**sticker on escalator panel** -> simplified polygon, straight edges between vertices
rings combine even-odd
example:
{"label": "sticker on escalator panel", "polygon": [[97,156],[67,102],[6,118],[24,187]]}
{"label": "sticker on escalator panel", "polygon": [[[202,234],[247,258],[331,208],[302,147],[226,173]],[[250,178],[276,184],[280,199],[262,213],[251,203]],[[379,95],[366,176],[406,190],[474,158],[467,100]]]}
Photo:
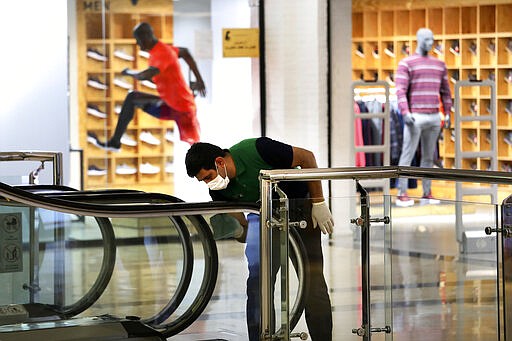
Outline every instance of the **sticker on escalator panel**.
{"label": "sticker on escalator panel", "polygon": [[20,272],[23,270],[22,257],[22,236],[21,213],[5,213],[0,215],[0,273],[13,272]]}

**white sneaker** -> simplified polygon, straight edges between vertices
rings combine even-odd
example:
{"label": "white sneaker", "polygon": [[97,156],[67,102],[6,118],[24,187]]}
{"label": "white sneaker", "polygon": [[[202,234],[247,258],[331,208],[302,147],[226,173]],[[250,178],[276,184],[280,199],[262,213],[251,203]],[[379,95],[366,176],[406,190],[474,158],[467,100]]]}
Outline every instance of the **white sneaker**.
{"label": "white sneaker", "polygon": [[135,57],[127,53],[122,50],[117,50],[115,51],[114,52],[114,56],[115,56],[123,60],[128,61],[134,61]]}
{"label": "white sneaker", "polygon": [[131,175],[137,173],[137,169],[133,167],[129,166],[125,164],[121,164],[116,167],[116,174],[125,175]]}
{"label": "white sneaker", "polygon": [[100,81],[100,80],[94,77],[89,77],[87,84],[89,86],[100,90],[104,90],[108,89],[108,86]]}
{"label": "white sneaker", "polygon": [[158,174],[160,171],[160,167],[156,166],[153,165],[148,162],[144,163],[145,164],[140,165],[139,170],[141,174]]}
{"label": "white sneaker", "polygon": [[440,200],[431,198],[421,198],[420,201],[420,205],[427,205],[427,204],[431,205],[435,205],[440,204]]}
{"label": "white sneaker", "polygon": [[167,130],[165,135],[165,139],[170,142],[173,142],[175,137],[174,132],[173,130]]}
{"label": "white sneaker", "polygon": [[116,114],[120,114],[120,113],[122,109],[122,105],[118,104],[117,104],[114,109],[114,110]]}
{"label": "white sneaker", "polygon": [[141,84],[146,87],[152,89],[156,90],[157,88],[156,84],[151,81],[147,80],[143,80],[142,82],[141,80]]}
{"label": "white sneaker", "polygon": [[107,117],[107,114],[101,111],[98,107],[99,106],[89,104],[88,106],[87,104],[87,113],[93,116],[104,119]]}
{"label": "white sneaker", "polygon": [[127,134],[123,134],[120,141],[122,145],[123,144],[128,146],[132,146],[132,147],[137,145],[137,142],[129,136]]}
{"label": "white sneaker", "polygon": [[143,50],[139,51],[139,56],[143,57],[144,58],[149,59],[150,55],[149,52],[145,51],[141,51]]}
{"label": "white sneaker", "polygon": [[88,167],[88,169],[87,174],[90,176],[102,176],[107,175],[107,170],[103,169],[101,169],[98,167],[94,165],[92,165]]}
{"label": "white sneaker", "polygon": [[165,172],[168,173],[174,173],[175,171],[174,163],[172,162],[167,162],[165,166]]}
{"label": "white sneaker", "polygon": [[405,194],[406,195],[398,195],[396,199],[395,203],[397,207],[409,207],[414,205],[414,200],[409,197]]}
{"label": "white sneaker", "polygon": [[154,145],[160,145],[160,140],[155,137],[151,134],[151,132],[146,131],[142,131],[139,137],[140,140],[149,144]]}
{"label": "white sneaker", "polygon": [[131,90],[133,89],[133,85],[132,84],[127,82],[120,78],[115,78],[113,84],[114,82],[114,85],[118,86],[127,90]]}
{"label": "white sneaker", "polygon": [[87,53],[87,57],[88,57],[95,60],[103,62],[107,61],[108,59],[107,57],[97,50],[93,48],[88,48]]}

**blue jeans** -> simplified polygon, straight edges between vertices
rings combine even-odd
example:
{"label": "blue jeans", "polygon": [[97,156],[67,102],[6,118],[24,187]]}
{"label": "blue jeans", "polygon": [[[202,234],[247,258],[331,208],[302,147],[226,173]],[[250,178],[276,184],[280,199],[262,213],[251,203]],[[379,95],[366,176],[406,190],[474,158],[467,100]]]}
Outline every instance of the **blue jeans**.
{"label": "blue jeans", "polygon": [[[323,256],[321,246],[320,228],[313,229],[309,218],[307,229],[298,229],[299,234],[305,246],[308,257],[310,271],[309,282],[309,294],[306,298],[305,318],[312,341],[332,341],[332,318],[331,305],[328,293],[328,289],[323,274]],[[256,214],[249,214],[247,218],[248,222],[248,228],[245,254],[248,262],[249,274],[247,281],[247,301],[246,312],[248,332],[250,341],[259,341],[260,308],[259,295],[260,247],[259,243],[260,233],[260,217]],[[279,250],[278,230],[273,235],[272,254],[278,254]],[[279,257],[273,257],[272,272],[274,282],[279,268]]]}

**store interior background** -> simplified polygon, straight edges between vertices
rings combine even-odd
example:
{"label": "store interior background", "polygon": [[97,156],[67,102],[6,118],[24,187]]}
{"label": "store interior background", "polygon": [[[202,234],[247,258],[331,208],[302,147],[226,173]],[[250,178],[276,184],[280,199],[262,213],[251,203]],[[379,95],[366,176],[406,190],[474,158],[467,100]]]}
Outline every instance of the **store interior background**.
{"label": "store interior background", "polygon": [[[332,167],[353,166],[351,115],[352,111],[351,82],[351,1],[333,1],[329,3],[331,15],[331,65],[329,81],[327,43],[327,1],[290,1],[266,1],[265,10],[267,101],[266,136],[310,149],[316,154],[319,167]],[[63,152],[64,184],[76,188],[80,188],[80,163],[79,154],[69,149],[79,149],[76,77],[76,2],[20,0],[1,4],[0,21],[5,52],[0,54],[5,76],[1,86],[2,100],[0,134],[0,151],[35,150]],[[174,1],[175,15],[175,43],[190,48],[206,81],[208,92],[207,98],[197,98],[198,115],[202,128],[202,140],[228,147],[241,139],[260,135],[259,98],[259,62],[257,58],[222,58],[221,28],[232,27],[239,28],[258,27],[257,0],[198,0],[194,1]],[[175,177],[175,195],[187,201],[203,201],[210,200],[205,186],[188,177],[178,161],[183,158],[190,145],[180,142],[175,147],[176,172]],[[4,163],[0,169],[0,177],[12,179],[31,172],[25,165]],[[349,183],[332,186],[330,196],[346,195],[354,190]],[[197,50],[197,38],[211,35],[211,53]],[[40,183],[52,182],[50,169],[41,174]],[[331,137],[329,154],[329,130],[328,101],[331,101]],[[347,208],[333,207],[334,214]],[[330,80],[332,94],[327,94]]]}

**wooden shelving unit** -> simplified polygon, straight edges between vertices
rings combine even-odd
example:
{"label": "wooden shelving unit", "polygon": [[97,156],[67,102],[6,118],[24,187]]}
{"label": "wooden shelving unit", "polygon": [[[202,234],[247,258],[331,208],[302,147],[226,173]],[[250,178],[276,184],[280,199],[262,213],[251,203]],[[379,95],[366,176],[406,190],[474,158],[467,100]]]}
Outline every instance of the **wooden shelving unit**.
{"label": "wooden shelving unit", "polygon": [[[497,94],[496,112],[498,125],[498,170],[512,171],[512,146],[506,142],[512,143],[512,19],[512,3],[508,1],[451,1],[410,2],[407,10],[401,1],[374,1],[354,0],[352,20],[352,68],[353,80],[387,80],[391,82],[400,60],[416,50],[416,31],[423,26],[433,30],[435,41],[432,55],[446,62],[453,96],[454,81],[473,78],[478,79],[495,79]],[[489,89],[464,89],[461,98],[461,115],[488,115],[487,109],[490,105]],[[489,128],[487,122],[467,122],[462,131],[465,150],[489,150],[488,134]],[[440,147],[440,152],[445,168],[453,168],[455,163],[453,130],[444,129]],[[490,161],[483,158],[464,163],[463,168],[484,170],[489,168]],[[449,48],[459,47],[459,53],[453,53]],[[440,47],[441,53],[435,53],[436,46]]]}
{"label": "wooden shelving unit", "polygon": [[[137,142],[136,146],[122,145],[121,152],[107,152],[87,142],[87,133],[95,133],[102,141],[111,136],[117,122],[116,108],[120,108],[129,90],[116,84],[120,80],[129,84],[132,89],[157,94],[155,90],[120,74],[124,68],[143,69],[147,67],[147,60],[140,52],[132,34],[133,26],[144,21],[150,23],[159,39],[170,44],[173,40],[173,6],[172,1],[139,0],[135,6],[130,1],[112,0],[106,3],[107,8],[102,8],[94,2],[77,1],[78,104],[79,108],[80,141],[84,154],[83,173],[85,189],[122,187],[150,191],[157,190],[161,192],[173,194],[173,171],[166,171],[166,166],[173,163],[174,145],[175,138],[166,139],[166,134],[174,135],[175,126],[173,121],[161,121],[137,110],[134,120],[130,123],[126,135]],[[139,139],[141,132],[149,132],[160,141],[159,145],[148,144]],[[159,171],[153,174],[140,173],[140,167],[146,163],[159,167]],[[116,171],[120,165],[126,165],[136,170],[135,174],[120,174]],[[90,114],[86,109],[90,106],[94,106],[107,116],[102,118]],[[90,79],[97,80],[106,85],[106,89],[97,89],[87,84]],[[106,170],[106,175],[94,175],[88,171],[91,166]],[[104,61],[92,58],[87,54],[91,49],[106,57]],[[130,61],[119,57],[119,51],[132,57]]]}

